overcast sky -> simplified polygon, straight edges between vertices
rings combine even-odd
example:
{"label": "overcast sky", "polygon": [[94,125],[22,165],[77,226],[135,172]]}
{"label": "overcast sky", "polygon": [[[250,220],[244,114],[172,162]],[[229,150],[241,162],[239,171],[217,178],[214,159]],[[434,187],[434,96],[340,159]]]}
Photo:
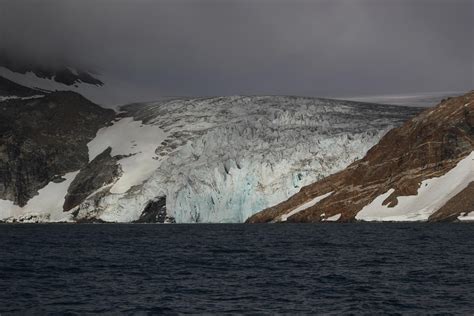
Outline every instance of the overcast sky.
{"label": "overcast sky", "polygon": [[467,91],[474,87],[474,43],[474,0],[330,0],[326,1],[216,0],[177,0],[161,1],[129,0],[125,1],[103,0],[58,0],[52,1],[0,0],[0,48],[10,56],[46,63],[58,63],[86,67],[130,83],[133,87],[138,87],[145,98],[168,95],[211,95],[266,94],[320,96],[346,96],[451,91]]}

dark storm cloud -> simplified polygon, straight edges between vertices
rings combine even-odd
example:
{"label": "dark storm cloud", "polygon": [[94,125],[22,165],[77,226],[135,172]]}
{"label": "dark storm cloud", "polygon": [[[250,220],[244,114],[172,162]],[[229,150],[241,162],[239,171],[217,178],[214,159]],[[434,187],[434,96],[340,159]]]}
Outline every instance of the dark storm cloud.
{"label": "dark storm cloud", "polygon": [[9,56],[32,61],[74,65],[93,69],[132,83],[147,97],[165,95],[281,94],[335,96],[433,91],[453,91],[473,89],[473,54],[474,5],[472,0],[359,0],[297,1],[246,0],[232,1],[184,0],[156,1],[135,0],[53,1],[0,0],[0,49]]}

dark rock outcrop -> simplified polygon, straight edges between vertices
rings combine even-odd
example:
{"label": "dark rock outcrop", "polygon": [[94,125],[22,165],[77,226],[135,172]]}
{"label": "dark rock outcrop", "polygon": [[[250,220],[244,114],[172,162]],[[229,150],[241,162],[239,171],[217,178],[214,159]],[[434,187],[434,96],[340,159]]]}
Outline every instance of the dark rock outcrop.
{"label": "dark rock outcrop", "polygon": [[175,222],[174,218],[167,216],[166,201],[166,197],[162,196],[154,199],[148,202],[148,203],[144,209],[138,220],[134,221],[134,223],[163,223],[167,222],[168,223]]}
{"label": "dark rock outcrop", "polygon": [[0,199],[10,200],[23,207],[30,198],[36,195],[37,191],[53,180],[66,173],[78,170],[86,166],[89,161],[87,143],[95,137],[98,129],[104,126],[115,117],[115,111],[102,108],[74,92],[53,92],[42,97],[28,100],[16,99],[0,102]]}
{"label": "dark rock outcrop", "polygon": [[27,97],[35,95],[39,95],[44,94],[43,92],[33,89],[20,85],[1,76],[0,77],[0,96],[8,96]]}
{"label": "dark rock outcrop", "polygon": [[118,161],[119,156],[111,157],[111,148],[109,147],[95,158],[80,171],[72,182],[68,189],[63,208],[64,211],[68,211],[82,202],[87,196],[106,185],[114,182],[122,173],[121,167]]}
{"label": "dark rock outcrop", "polygon": [[[395,190],[382,204],[391,207],[397,205],[399,196],[416,195],[421,181],[444,175],[474,150],[474,91],[462,96],[448,99],[441,102],[437,107],[426,110],[400,127],[392,130],[383,137],[377,145],[370,149],[364,158],[352,164],[344,170],[306,187],[286,201],[251,216],[247,221],[248,223],[269,222],[274,221],[314,198],[332,192],[332,194],[310,207],[287,218],[288,222],[318,222],[325,218],[340,214],[339,221],[346,222],[353,221],[358,212],[376,198],[391,189]],[[442,220],[455,218],[459,214],[472,211],[472,185],[456,196],[430,218],[430,220]]]}
{"label": "dark rock outcrop", "polygon": [[455,220],[463,213],[467,213],[474,212],[474,180],[463,190],[452,198],[442,207],[434,213],[429,217],[429,221],[433,222],[440,221],[451,221]]}

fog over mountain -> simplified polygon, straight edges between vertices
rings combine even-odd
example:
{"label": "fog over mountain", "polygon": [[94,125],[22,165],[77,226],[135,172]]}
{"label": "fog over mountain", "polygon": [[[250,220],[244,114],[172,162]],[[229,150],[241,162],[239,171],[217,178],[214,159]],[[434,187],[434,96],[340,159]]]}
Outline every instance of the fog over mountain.
{"label": "fog over mountain", "polygon": [[458,96],[464,94],[456,91],[443,91],[441,92],[427,92],[423,93],[403,94],[374,95],[359,96],[351,97],[344,97],[344,99],[355,101],[374,103],[385,104],[397,105],[412,106],[427,107],[431,107],[437,104],[446,98]]}
{"label": "fog over mountain", "polygon": [[0,0],[0,57],[23,62],[76,67],[104,74],[120,87],[117,91],[123,101],[151,100],[163,96],[254,95],[297,95],[343,97],[367,95],[406,94],[446,91],[466,91],[473,87],[473,0],[451,0],[385,1],[365,0],[343,1],[229,1],[205,0],[197,2],[184,0],[166,1],[72,1],[56,0],[36,1],[30,0],[14,1]]}

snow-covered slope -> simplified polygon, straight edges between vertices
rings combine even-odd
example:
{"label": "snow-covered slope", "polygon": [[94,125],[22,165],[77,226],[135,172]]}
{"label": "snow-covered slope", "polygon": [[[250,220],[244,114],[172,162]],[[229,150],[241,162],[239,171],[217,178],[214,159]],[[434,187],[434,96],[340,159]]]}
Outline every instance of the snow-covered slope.
{"label": "snow-covered slope", "polygon": [[46,222],[72,221],[71,213],[64,213],[62,210],[62,206],[64,202],[64,196],[66,195],[68,187],[79,171],[67,173],[63,178],[63,181],[59,183],[51,182],[38,191],[38,195],[29,200],[25,206],[21,207],[8,200],[0,200],[0,219],[5,219],[8,221],[31,222],[37,222],[35,221]]}
{"label": "snow-covered slope", "polygon": [[416,114],[418,109],[309,98],[271,96],[267,97],[248,97],[237,96],[206,98],[165,100],[153,103],[129,105],[123,108],[122,117],[111,126],[103,128],[89,145],[90,160],[110,146],[113,154],[125,155],[119,161],[124,172],[115,182],[94,193],[73,211],[77,220],[94,218],[106,221],[128,222],[136,220],[149,202],[165,196],[167,212],[179,222],[242,222],[249,216],[294,194],[303,186],[342,169],[355,160],[362,157],[388,130]]}
{"label": "snow-covered slope", "polygon": [[102,84],[92,84],[79,81],[70,85],[55,81],[54,77],[50,78],[44,78],[38,77],[35,73],[31,71],[24,73],[14,72],[7,68],[0,66],[0,77],[5,78],[25,87],[33,89],[51,91],[72,91],[80,94],[92,101],[104,107],[111,108],[124,104],[128,99],[123,97],[123,92],[126,87],[123,83],[103,75],[95,74],[94,75]]}
{"label": "snow-covered slope", "polygon": [[462,160],[452,169],[441,177],[431,178],[421,182],[416,195],[404,196],[399,197],[397,205],[391,207],[382,203],[395,191],[391,189],[385,193],[379,196],[366,206],[356,215],[356,219],[371,221],[426,221],[431,215],[464,189],[474,180],[474,152],[472,152]]}
{"label": "snow-covered slope", "polygon": [[7,96],[0,96],[0,102],[10,100],[16,99],[27,100],[39,98],[41,98],[45,96],[43,95],[37,94],[39,95],[35,95],[26,97],[22,97],[13,95]]}

